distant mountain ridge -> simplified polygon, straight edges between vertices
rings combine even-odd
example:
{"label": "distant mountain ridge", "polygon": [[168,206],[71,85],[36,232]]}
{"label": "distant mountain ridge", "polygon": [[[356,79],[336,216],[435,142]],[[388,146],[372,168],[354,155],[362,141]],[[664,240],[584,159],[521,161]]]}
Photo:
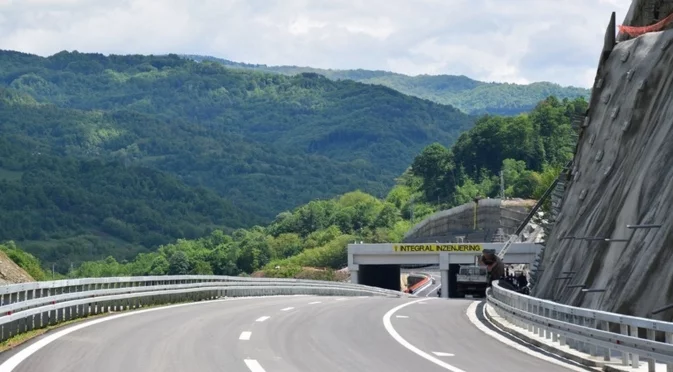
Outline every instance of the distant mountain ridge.
{"label": "distant mountain ridge", "polygon": [[198,61],[212,61],[220,63],[227,67],[276,73],[287,75],[294,75],[302,73],[316,73],[333,80],[351,80],[367,84],[376,84],[386,86],[405,94],[453,106],[469,114],[514,115],[532,110],[537,103],[553,95],[560,99],[583,97],[588,100],[590,93],[589,89],[577,87],[563,87],[558,84],[547,82],[538,82],[526,85],[503,83],[489,83],[475,80],[466,76],[446,75],[427,75],[411,76],[380,70],[339,70],[292,66],[270,66],[262,64],[247,64],[210,56],[192,55],[182,55],[182,57]]}
{"label": "distant mountain ridge", "polygon": [[48,264],[56,263],[62,271],[81,258],[100,259],[110,254],[121,261],[178,238],[194,239],[214,228],[229,230],[270,222],[280,213],[315,199],[325,199],[358,189],[380,197],[386,194],[416,155],[430,143],[452,144],[463,132],[473,127],[475,119],[453,107],[406,95],[392,88],[347,80],[335,81],[313,72],[289,76],[275,73],[228,68],[217,62],[200,63],[177,56],[109,55],[65,51],[46,57],[11,51],[0,51],[0,241],[13,240]]}

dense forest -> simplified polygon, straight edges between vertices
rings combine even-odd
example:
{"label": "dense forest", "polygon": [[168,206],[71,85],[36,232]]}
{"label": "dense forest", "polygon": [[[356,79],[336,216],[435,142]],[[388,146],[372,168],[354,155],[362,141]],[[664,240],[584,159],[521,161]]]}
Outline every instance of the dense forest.
{"label": "dense forest", "polygon": [[[586,110],[587,104],[583,99],[563,100],[551,97],[538,104],[532,112],[512,117],[487,116],[480,118],[474,128],[462,134],[451,148],[438,143],[430,144],[420,152],[384,198],[379,198],[360,191],[355,191],[331,198],[313,201],[277,215],[270,225],[234,230],[231,234],[217,229],[199,239],[182,239],[162,246],[154,252],[138,254],[133,260],[124,260],[112,255],[104,259],[84,263],[73,268],[65,275],[71,277],[162,274],[217,274],[309,278],[333,280],[342,278],[338,270],[347,265],[346,245],[355,240],[370,242],[398,242],[412,225],[437,210],[464,203],[476,196],[495,197],[499,194],[498,172],[503,171],[508,197],[537,198],[557,175],[560,167],[571,158],[576,138],[572,123],[575,118]],[[36,277],[53,277],[40,270],[35,258],[17,249],[13,242],[0,247],[15,256],[20,265]]]}
{"label": "dense forest", "polygon": [[194,239],[217,229],[229,233],[238,228],[271,223],[277,214],[316,199],[326,199],[357,189],[382,198],[417,153],[435,140],[449,145],[474,124],[474,119],[452,107],[401,94],[389,88],[348,81],[332,81],[314,73],[291,76],[228,68],[218,63],[199,63],[175,56],[113,56],[62,52],[46,58],[12,51],[0,52],[0,241],[11,240],[62,272],[84,260],[104,258],[111,255],[123,261],[178,239]]}
{"label": "dense forest", "polygon": [[581,97],[587,100],[590,93],[589,89],[573,87],[563,87],[557,84],[546,82],[538,82],[526,85],[503,83],[482,82],[463,76],[441,75],[429,75],[409,76],[385,71],[355,70],[338,70],[291,66],[269,66],[265,65],[240,63],[208,56],[187,55],[183,57],[199,61],[215,61],[231,67],[248,70],[253,70],[293,75],[304,73],[317,73],[334,80],[351,80],[369,84],[374,84],[386,86],[408,95],[424,98],[438,103],[450,105],[470,114],[516,115],[532,110],[538,102],[550,96],[554,96],[560,99],[568,98],[573,99]]}
{"label": "dense forest", "polygon": [[381,196],[392,186],[393,180],[422,148],[433,141],[451,143],[474,123],[473,119],[454,108],[407,96],[389,88],[348,81],[332,81],[316,74],[289,76],[227,68],[217,63],[198,63],[175,56],[110,56],[62,52],[46,58],[15,52],[0,52],[0,84],[4,84],[8,95],[26,95],[0,107],[0,123],[4,136],[23,137],[47,146],[60,155],[113,157],[172,173],[190,185],[210,187],[237,205],[269,221],[279,212],[316,198],[325,198],[359,188]]}
{"label": "dense forest", "polygon": [[49,263],[57,263],[60,270],[65,270],[70,263],[103,258],[112,253],[121,258],[130,258],[143,251],[185,237],[195,239],[215,229],[223,229],[227,231],[257,223],[258,219],[224,199],[211,190],[201,187],[189,187],[169,174],[149,168],[124,164],[121,160],[102,161],[98,159],[84,159],[56,156],[38,151],[28,151],[29,145],[0,138],[0,240],[14,239],[22,242],[22,246]]}

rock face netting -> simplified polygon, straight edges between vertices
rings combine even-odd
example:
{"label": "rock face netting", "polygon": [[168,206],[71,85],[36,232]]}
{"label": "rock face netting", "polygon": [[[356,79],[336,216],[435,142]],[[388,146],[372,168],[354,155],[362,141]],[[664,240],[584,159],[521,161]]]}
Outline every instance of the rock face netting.
{"label": "rock face netting", "polygon": [[[624,22],[626,28],[616,37],[614,12],[608,28],[588,111],[583,123],[575,156],[561,205],[561,211],[549,237],[534,295],[572,305],[639,316],[650,316],[653,310],[673,303],[673,31],[664,25],[659,32],[643,31],[655,18],[644,13],[650,12],[652,3],[659,3],[660,11],[671,8],[661,15],[665,21],[673,10],[668,2],[635,0]],[[673,321],[673,309],[651,316],[658,319]],[[626,225],[661,224],[661,228],[629,229]],[[580,284],[592,289],[603,289],[603,292],[587,292],[567,286]],[[633,37],[624,31],[634,32],[640,36]]]}

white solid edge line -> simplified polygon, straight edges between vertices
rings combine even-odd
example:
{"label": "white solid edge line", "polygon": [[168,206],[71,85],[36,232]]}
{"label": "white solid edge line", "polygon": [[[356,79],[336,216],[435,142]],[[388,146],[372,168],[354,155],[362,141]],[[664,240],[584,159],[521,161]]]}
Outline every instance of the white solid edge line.
{"label": "white solid edge line", "polygon": [[245,331],[241,333],[239,337],[239,340],[250,340],[251,336],[251,332],[249,331]]}
{"label": "white solid edge line", "polygon": [[395,340],[404,347],[425,359],[441,367],[454,372],[466,372],[458,368],[442,361],[429,354],[424,352],[411,344],[398,334],[392,325],[391,320],[392,315],[399,310],[405,307],[421,301],[427,301],[427,299],[422,299],[400,305],[388,311],[383,318],[383,323],[386,330]]}
{"label": "white solid edge line", "polygon": [[[570,363],[566,363],[557,359],[549,357],[511,340],[493,331],[484,325],[477,317],[477,306],[482,301],[474,301],[467,307],[467,316],[472,323],[483,332],[506,345],[526,354],[569,369],[575,371],[582,372],[586,372],[586,368],[580,368]],[[484,319],[485,319],[496,328],[500,329],[501,328],[489,321],[484,314]],[[519,338],[512,334],[512,336],[518,339]],[[485,305],[483,310],[485,311]]]}
{"label": "white solid edge line", "polygon": [[262,367],[257,360],[249,359],[245,359],[244,361],[246,365],[250,370],[252,372],[265,372],[265,371]]}
{"label": "white solid edge line", "polygon": [[256,322],[263,322],[269,319],[271,317],[269,316],[263,316],[261,317],[257,319],[256,318]]}
{"label": "white solid edge line", "polygon": [[281,309],[281,311],[288,311],[294,309],[294,307],[289,307]]}
{"label": "white solid edge line", "polygon": [[178,304],[164,306],[142,310],[135,310],[80,323],[68,328],[57,332],[41,339],[26,347],[12,356],[0,365],[0,372],[11,372],[22,362],[40,349],[62,337],[76,331],[93,325],[128,316],[169,309],[180,307],[208,304],[219,302],[256,299],[267,299],[271,298],[304,296],[306,295],[292,295],[286,296],[281,295],[277,296],[257,296],[221,299],[208,301]]}

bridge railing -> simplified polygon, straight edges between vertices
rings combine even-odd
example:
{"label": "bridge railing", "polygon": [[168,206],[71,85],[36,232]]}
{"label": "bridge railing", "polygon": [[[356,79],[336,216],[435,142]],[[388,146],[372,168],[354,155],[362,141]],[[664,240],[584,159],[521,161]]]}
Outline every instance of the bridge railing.
{"label": "bridge railing", "polygon": [[640,358],[646,359],[652,372],[657,362],[667,363],[667,372],[673,372],[673,323],[565,305],[525,295],[505,289],[495,281],[487,294],[488,303],[492,305],[497,314],[515,326],[561,346],[568,346],[573,349],[595,356],[603,356],[603,361],[610,361],[613,355],[612,351],[621,351],[622,365],[639,368]]}
{"label": "bridge railing", "polygon": [[184,275],[186,276],[160,276],[93,278],[14,284],[0,287],[0,342],[20,333],[56,324],[63,321],[115,311],[127,310],[156,305],[231,297],[290,295],[353,296],[375,296],[398,297],[405,295],[400,292],[351,283],[296,279]]}

